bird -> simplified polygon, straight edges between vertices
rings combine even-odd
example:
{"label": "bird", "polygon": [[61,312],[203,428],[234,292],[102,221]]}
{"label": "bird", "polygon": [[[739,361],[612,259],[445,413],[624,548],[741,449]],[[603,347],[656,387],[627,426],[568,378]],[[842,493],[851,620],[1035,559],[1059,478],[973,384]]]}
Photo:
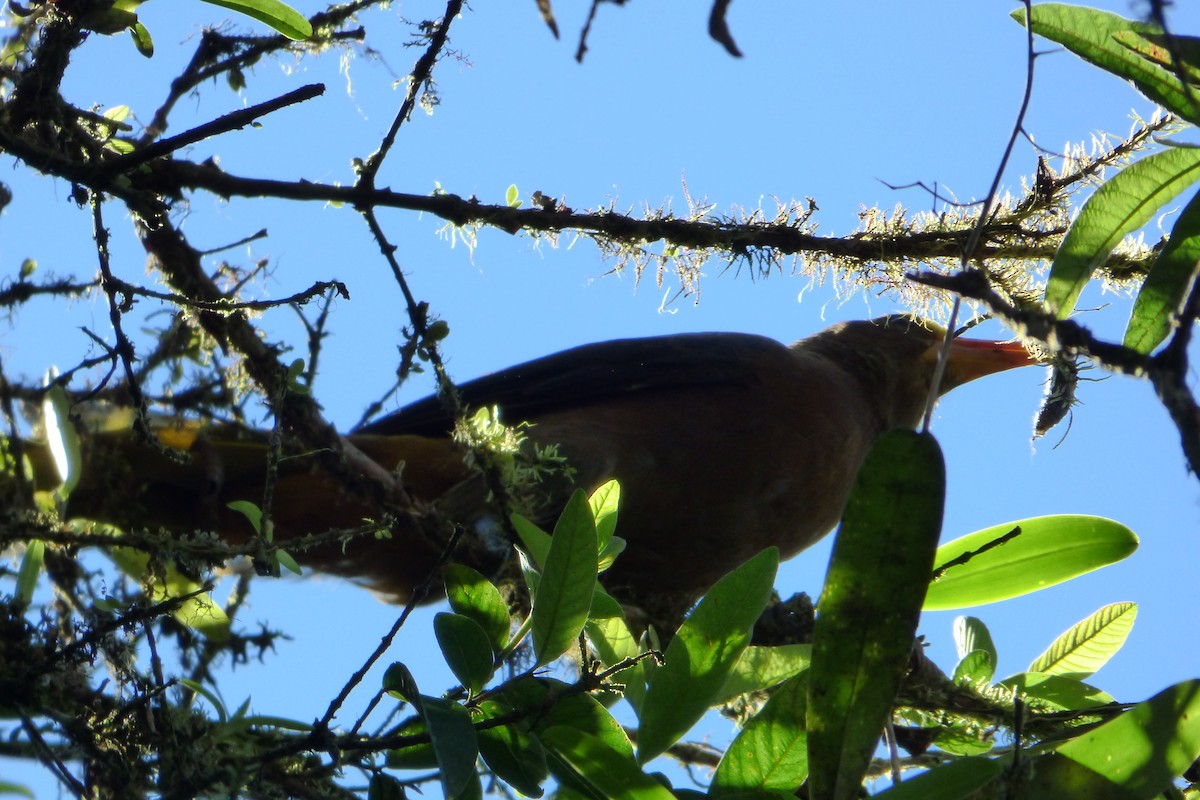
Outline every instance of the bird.
{"label": "bird", "polygon": [[[746,333],[692,333],[591,343],[483,376],[457,387],[465,409],[496,408],[504,423],[520,426],[525,453],[552,453],[567,465],[525,491],[520,512],[548,529],[575,488],[590,490],[615,477],[622,487],[617,532],[627,543],[602,583],[620,601],[651,609],[686,607],[728,571],[772,544],[789,558],[822,538],[837,524],[859,467],[876,440],[894,427],[916,428],[923,416],[945,330],[909,313],[843,322],[789,345]],[[281,462],[271,505],[277,542],[374,521],[389,532],[301,551],[296,559],[315,570],[348,577],[397,602],[407,602],[441,561],[446,528],[432,528],[431,519],[460,525],[462,545],[452,556],[495,575],[511,553],[503,508],[498,508],[463,445],[451,435],[456,421],[442,400],[430,396],[346,434],[348,442],[399,477],[418,512],[388,517],[319,468],[316,459],[300,454]],[[119,432],[86,436],[85,470],[67,503],[67,514],[125,526],[157,526],[180,532],[214,530],[229,540],[244,541],[254,533],[247,520],[227,507],[232,500],[263,501],[267,435],[188,425],[161,429],[161,442],[190,453],[186,464]],[[954,337],[938,388],[939,395],[976,378],[1035,362],[1019,341],[997,342]]]}

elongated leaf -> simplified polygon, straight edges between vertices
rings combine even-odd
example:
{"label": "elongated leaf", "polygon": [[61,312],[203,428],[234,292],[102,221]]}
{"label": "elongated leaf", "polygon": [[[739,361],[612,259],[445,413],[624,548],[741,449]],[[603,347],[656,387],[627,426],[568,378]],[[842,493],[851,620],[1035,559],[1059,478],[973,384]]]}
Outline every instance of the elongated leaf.
{"label": "elongated leaf", "polygon": [[487,633],[471,618],[460,614],[441,612],[434,617],[434,631],[443,655],[451,671],[465,689],[472,695],[479,693],[490,679],[494,670],[493,652]]}
{"label": "elongated leaf", "polygon": [[776,790],[793,793],[804,781],[808,773],[807,740],[804,725],[807,690],[807,675],[801,674],[791,678],[776,690],[767,703],[747,724],[727,749],[714,776],[709,795],[713,798],[731,797],[752,792]]}
{"label": "elongated leaf", "polygon": [[965,563],[949,567],[930,587],[924,605],[925,610],[943,610],[972,607],[1011,598],[1049,587],[1124,559],[1137,549],[1138,539],[1127,527],[1106,518],[1082,515],[1052,515],[1003,524],[960,537],[938,548],[934,561],[939,567],[985,547],[1019,529],[1018,533],[1005,543],[974,555]]}
{"label": "elongated leaf", "polygon": [[[569,727],[600,739],[610,748],[632,759],[634,748],[621,724],[591,695],[570,694],[567,684],[557,680],[528,678],[506,686],[502,694],[503,700],[515,709],[521,710],[536,718],[533,733],[539,736],[549,728],[559,726]],[[551,694],[565,696],[550,703]]]}
{"label": "elongated leaf", "polygon": [[966,757],[938,766],[929,771],[906,780],[902,783],[875,796],[881,800],[960,800],[969,796],[997,778],[1003,773],[1006,766],[997,760],[983,757]]}
{"label": "elongated leaf", "polygon": [[974,756],[986,754],[992,750],[994,745],[994,740],[977,729],[970,729],[954,726],[941,729],[934,737],[933,744],[940,749],[950,754],[960,756]]}
{"label": "elongated leaf", "polygon": [[[539,740],[530,734],[517,724],[511,724],[496,727],[484,728],[477,731],[479,750],[482,758],[495,775],[525,796],[537,798],[543,795],[542,785],[549,775],[545,753]],[[481,722],[502,717],[512,712],[511,707],[493,700],[481,702],[477,710]]]}
{"label": "elongated leaf", "polygon": [[1124,344],[1146,355],[1162,343],[1170,332],[1174,315],[1180,310],[1184,299],[1195,278],[1200,260],[1200,192],[1197,192],[1183,210],[1172,229],[1169,239],[1155,260],[1134,303],[1129,325],[1125,333]]}
{"label": "elongated leaf", "polygon": [[1103,798],[1107,800],[1138,800],[1137,796],[1092,770],[1058,753],[1052,752],[1037,758],[1029,769],[1032,776],[1021,785],[1020,800],[1060,800],[1064,798]]}
{"label": "elongated leaf", "polygon": [[475,621],[485,633],[494,653],[499,653],[507,643],[511,628],[510,615],[497,587],[474,569],[461,564],[449,564],[442,570],[448,601],[454,611]]}
{"label": "elongated leaf", "polygon": [[1136,619],[1137,607],[1133,602],[1122,602],[1103,607],[1062,634],[1037,658],[1030,665],[1027,671],[1058,675],[1079,679],[1087,678],[1102,667],[1123,645]]}
{"label": "elongated leaf", "polygon": [[[998,653],[989,631],[983,621],[973,616],[959,616],[954,621],[953,632],[957,653],[960,659],[965,657],[972,651],[980,650],[986,653],[993,668],[998,662]],[[989,674],[985,680],[989,680],[993,677]]]}
{"label": "elongated leaf", "polygon": [[223,641],[228,638],[231,622],[225,612],[212,598],[210,593],[195,594],[203,588],[201,584],[181,572],[172,565],[168,565],[162,578],[149,572],[149,556],[145,552],[125,547],[112,547],[108,554],[122,571],[143,583],[152,602],[159,603],[188,595],[196,595],[184,601],[172,612],[172,616],[186,626],[215,641]]}
{"label": "elongated leaf", "polygon": [[407,665],[401,662],[394,662],[386,669],[381,685],[383,691],[403,699],[420,709],[421,698],[415,679]]}
{"label": "elongated leaf", "polygon": [[564,653],[576,642],[590,611],[598,564],[596,529],[587,499],[582,491],[577,490],[569,500],[555,528],[545,566],[533,602],[531,614],[533,644],[538,666],[549,663]]}
{"label": "elongated leaf", "polygon": [[551,536],[535,524],[522,516],[514,513],[510,518],[526,552],[539,570],[544,569],[551,545]]}
{"label": "elongated leaf", "polygon": [[617,800],[676,800],[670,791],[652,777],[645,774],[631,758],[611,748],[603,741],[586,733],[564,726],[555,726],[545,731],[541,737],[545,747],[574,773],[575,778],[589,789],[592,796]]}
{"label": "elongated leaf", "polygon": [[305,17],[287,5],[277,0],[203,0],[208,3],[236,11],[264,23],[288,38],[299,41],[309,39],[313,33],[311,25]]}
{"label": "elongated leaf", "polygon": [[945,487],[944,463],[939,445],[931,434],[897,429],[882,437],[865,460],[850,494],[834,546],[814,630],[807,713],[810,796],[832,800],[856,797],[911,655],[915,633],[941,527]]}
{"label": "elongated leaf", "polygon": [[[623,616],[598,616],[595,612],[596,599],[594,598],[593,613],[585,625],[585,634],[604,666],[613,666],[624,660],[633,658],[642,652]],[[639,716],[646,689],[646,678],[643,664],[639,663],[614,675],[613,680],[624,685],[624,697]]]}
{"label": "elongated leaf", "polygon": [[[409,668],[401,662],[393,662],[386,670],[380,687],[390,695],[401,698],[409,703],[418,714],[418,718],[412,718],[402,725],[398,733],[405,735],[429,734],[429,728],[425,719],[424,698],[420,695],[417,683]],[[438,766],[438,757],[431,743],[421,743],[390,750],[387,757],[387,763],[390,767],[400,769],[430,769]]]}
{"label": "elongated leaf", "polygon": [[[427,742],[422,742],[392,749],[387,752],[386,763],[388,767],[394,769],[436,769],[438,765],[437,756],[432,744]],[[395,732],[405,736],[416,736],[428,734],[428,727],[423,719],[413,719]]]}
{"label": "elongated leaf", "polygon": [[476,777],[475,764],[479,753],[476,734],[467,710],[461,705],[439,698],[426,696],[422,698],[423,715],[428,727],[439,770],[439,775],[447,800],[460,797]]}
{"label": "elongated leaf", "polygon": [[699,720],[716,699],[749,641],[753,625],[768,601],[779,560],[778,550],[772,547],[755,556],[716,583],[691,613],[666,650],[664,666],[653,670],[642,708],[638,740],[638,762],[644,764],[665,751]]}
{"label": "elongated leaf", "polygon": [[1002,680],[998,685],[1015,690],[1033,707],[1045,711],[1076,711],[1103,706],[1115,702],[1114,698],[1101,690],[1079,680],[1059,675],[1050,675],[1026,671]]}
{"label": "elongated leaf", "polygon": [[1106,182],[1086,203],[1061,244],[1052,263],[1044,298],[1061,319],[1071,313],[1080,294],[1096,268],[1102,264],[1122,238],[1148,222],[1163,206],[1200,179],[1200,148],[1177,146],[1146,157],[1130,165]]}
{"label": "elongated leaf", "polygon": [[[1175,33],[1169,39],[1164,33],[1139,33],[1132,30],[1114,32],[1113,39],[1147,61],[1165,69],[1175,78],[1177,72],[1182,72],[1185,80],[1194,86],[1200,82],[1200,38],[1193,36],[1183,36]],[[1172,56],[1177,53],[1181,61],[1176,62]]]}
{"label": "elongated leaf", "polygon": [[43,422],[49,446],[61,483],[56,492],[57,496],[64,500],[69,497],[79,480],[82,467],[82,457],[79,435],[69,417],[70,405],[65,391],[60,384],[53,384],[47,390],[42,404]]}
{"label": "elongated leaf", "polygon": [[955,667],[952,678],[955,683],[964,683],[979,685],[985,685],[989,683],[994,673],[995,667],[991,654],[984,650],[973,650],[960,659]]}
{"label": "elongated leaf", "polygon": [[617,525],[620,496],[620,484],[615,480],[610,480],[596,489],[589,497],[589,504],[596,523],[598,547],[602,553],[605,549],[614,533]]}
{"label": "elongated leaf", "polygon": [[17,576],[16,593],[17,603],[22,606],[27,606],[31,603],[34,591],[44,563],[45,544],[43,540],[35,539],[29,541],[23,554]]}
{"label": "elongated leaf", "polygon": [[[1057,748],[1057,755],[1068,759],[1102,780],[1095,791],[1086,795],[1062,793],[1063,784],[1050,781],[1051,770],[1044,770],[1040,762],[1035,765],[1033,781],[1022,794],[1023,798],[1043,799],[1080,796],[1126,798],[1130,800],[1150,800],[1164,791],[1200,754],[1200,680],[1189,680],[1171,687],[1089,732],[1068,741]],[[1109,786],[1120,787],[1112,791]]]}
{"label": "elongated leaf", "polygon": [[730,674],[715,703],[723,703],[745,693],[760,691],[782,682],[806,670],[811,662],[811,644],[790,644],[779,646],[747,646]]}
{"label": "elongated leaf", "polygon": [[[1114,14],[1089,8],[1056,3],[1033,5],[1031,17],[1033,32],[1060,44],[1085,60],[1119,77],[1130,80],[1148,98],[1195,124],[1200,118],[1200,111],[1193,103],[1172,71],[1164,68],[1121,41],[1131,36],[1156,36],[1162,33],[1158,26],[1124,19]],[[1024,10],[1017,10],[1011,15],[1019,22],[1024,23]]]}

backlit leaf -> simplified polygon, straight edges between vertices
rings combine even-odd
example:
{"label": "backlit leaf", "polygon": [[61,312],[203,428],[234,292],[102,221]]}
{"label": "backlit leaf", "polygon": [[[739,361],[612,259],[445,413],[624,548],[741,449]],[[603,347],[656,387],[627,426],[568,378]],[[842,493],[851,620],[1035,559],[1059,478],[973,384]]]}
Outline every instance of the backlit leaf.
{"label": "backlit leaf", "polygon": [[[964,563],[951,566],[928,588],[924,610],[943,610],[972,607],[1015,597],[1049,587],[1124,559],[1137,549],[1138,537],[1125,526],[1105,518],[1082,515],[1054,515],[1006,523],[963,536],[939,547],[934,560],[939,568],[969,553],[977,553]],[[976,552],[1013,533],[1009,541],[983,552]]]}
{"label": "backlit leaf", "polygon": [[507,643],[511,628],[511,617],[498,589],[479,572],[462,564],[447,564],[442,571],[449,604],[454,611],[475,621],[486,633],[494,653],[500,652]]}
{"label": "backlit leaf", "polygon": [[850,495],[835,542],[815,624],[807,711],[809,784],[810,796],[838,800],[857,796],[881,732],[890,713],[909,659],[941,527],[945,488],[944,464],[940,448],[931,434],[896,429],[878,441],[863,464]]}
{"label": "backlit leaf", "polygon": [[1172,329],[1173,316],[1179,312],[1185,297],[1195,278],[1200,260],[1200,191],[1184,208],[1172,229],[1170,237],[1152,265],[1134,302],[1131,318],[1124,339],[1124,345],[1147,355],[1164,341]]}
{"label": "backlit leaf", "polygon": [[577,490],[570,498],[555,528],[531,611],[533,646],[538,665],[544,665],[556,659],[575,644],[589,613],[596,579],[598,560],[596,529],[587,499],[582,491]]}
{"label": "backlit leaf", "polygon": [[1064,238],[1052,262],[1045,292],[1045,301],[1062,319],[1070,315],[1080,294],[1092,275],[1124,237],[1149,222],[1162,207],[1200,179],[1200,147],[1175,146],[1146,157],[1128,166],[1104,183],[1087,201]]}
{"label": "backlit leaf", "polygon": [[1124,602],[1103,607],[1062,634],[1029,666],[1028,671],[1065,676],[1079,679],[1086,678],[1101,668],[1122,646],[1131,630],[1137,615],[1136,603]]}
{"label": "backlit leaf", "polygon": [[714,776],[709,795],[714,798],[734,797],[751,792],[777,790],[793,793],[804,781],[808,773],[807,740],[804,726],[807,690],[807,675],[801,674],[790,679],[776,690],[765,705],[746,725],[727,749]]}
{"label": "backlit leaf", "polygon": [[[1133,37],[1158,37],[1163,33],[1156,25],[1125,19],[1115,14],[1081,6],[1056,3],[1043,3],[1032,6],[1031,16],[1033,32],[1062,45],[1083,59],[1119,77],[1129,80],[1150,99],[1193,123],[1200,122],[1200,111],[1173,71],[1165,68],[1139,51],[1147,48],[1134,45]],[[1024,23],[1025,15],[1023,8],[1011,13],[1019,23]]]}
{"label": "backlit leaf", "polygon": [[236,11],[264,23],[288,38],[299,41],[309,39],[313,33],[311,25],[307,19],[289,6],[277,0],[203,0],[208,3]]}
{"label": "backlit leaf", "polygon": [[642,707],[638,740],[638,761],[643,764],[665,751],[699,720],[719,695],[731,672],[749,641],[753,625],[768,601],[779,560],[778,549],[768,548],[724,577],[713,586],[688,617],[667,647],[664,665],[653,671]]}

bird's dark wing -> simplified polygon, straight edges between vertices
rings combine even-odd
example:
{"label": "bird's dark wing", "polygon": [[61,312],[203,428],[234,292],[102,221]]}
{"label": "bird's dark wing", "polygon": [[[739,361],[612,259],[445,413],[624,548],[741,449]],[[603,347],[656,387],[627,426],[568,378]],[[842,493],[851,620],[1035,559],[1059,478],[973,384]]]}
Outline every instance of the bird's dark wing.
{"label": "bird's dark wing", "polygon": [[[730,333],[702,333],[619,340],[584,345],[487,375],[458,386],[464,403],[470,409],[495,405],[501,407],[501,418],[510,425],[548,413],[587,405],[618,395],[702,386],[752,386],[765,380],[764,371],[787,355],[787,348],[775,340],[750,334]],[[359,429],[356,434],[444,436],[454,425],[437,397],[427,397]]]}

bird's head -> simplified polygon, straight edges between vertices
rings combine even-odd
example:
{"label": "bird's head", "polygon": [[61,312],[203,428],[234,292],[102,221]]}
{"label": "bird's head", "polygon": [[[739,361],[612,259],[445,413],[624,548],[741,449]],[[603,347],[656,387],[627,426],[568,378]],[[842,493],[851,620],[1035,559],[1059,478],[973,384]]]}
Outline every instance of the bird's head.
{"label": "bird's head", "polygon": [[[881,416],[887,427],[916,425],[924,409],[940,351],[946,334],[945,328],[911,314],[895,314],[868,320],[839,323],[803,341],[803,347],[833,360],[866,387],[868,395],[877,401]],[[1036,363],[1019,341],[1001,342],[957,337],[951,343],[945,368],[938,387],[939,396],[973,379],[1012,368]]]}

